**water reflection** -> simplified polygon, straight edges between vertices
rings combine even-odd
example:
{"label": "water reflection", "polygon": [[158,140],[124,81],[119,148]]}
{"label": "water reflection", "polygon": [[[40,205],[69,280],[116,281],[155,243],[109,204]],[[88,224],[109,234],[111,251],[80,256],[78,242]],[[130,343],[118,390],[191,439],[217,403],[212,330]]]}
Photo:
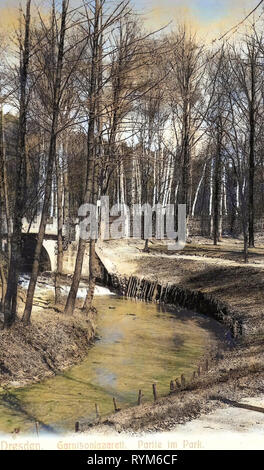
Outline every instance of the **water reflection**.
{"label": "water reflection", "polygon": [[216,347],[217,335],[223,335],[223,329],[209,318],[179,309],[169,310],[163,306],[131,300],[125,300],[116,296],[96,296],[95,301],[98,312],[98,339],[90,349],[86,359],[80,364],[67,371],[36,385],[2,393],[0,404],[0,431],[10,432],[19,427],[23,432],[33,430],[37,420],[41,425],[41,432],[59,432],[74,429],[74,421],[95,420],[95,402],[99,405],[100,412],[103,416],[113,411],[113,397],[115,397],[119,406],[123,408],[136,404],[139,389],[143,390],[145,401],[152,400],[152,383],[157,383],[158,395],[168,394],[170,381],[184,373],[187,377],[192,375],[193,370],[210,347]]}

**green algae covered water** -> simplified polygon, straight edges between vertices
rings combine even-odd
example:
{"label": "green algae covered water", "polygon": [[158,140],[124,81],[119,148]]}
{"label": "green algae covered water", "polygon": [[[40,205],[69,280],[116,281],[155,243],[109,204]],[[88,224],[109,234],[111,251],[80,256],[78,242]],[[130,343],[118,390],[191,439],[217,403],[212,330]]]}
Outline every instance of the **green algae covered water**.
{"label": "green algae covered water", "polygon": [[113,412],[113,397],[115,397],[119,407],[124,408],[137,404],[138,389],[144,393],[143,403],[152,400],[152,384],[157,383],[158,396],[166,395],[169,391],[169,382],[184,373],[188,379],[209,349],[218,347],[218,338],[223,337],[225,331],[214,321],[200,315],[180,309],[172,309],[156,304],[125,299],[115,296],[105,295],[95,297],[95,305],[98,311],[98,322],[97,339],[90,349],[86,358],[82,363],[55,377],[47,379],[38,384],[19,389],[10,389],[0,392],[0,433],[11,433],[18,427],[22,433],[34,431],[36,421],[40,422],[40,432],[62,432],[73,431],[75,422],[84,420],[94,422],[95,418],[95,403],[99,406],[100,414],[104,416]]}

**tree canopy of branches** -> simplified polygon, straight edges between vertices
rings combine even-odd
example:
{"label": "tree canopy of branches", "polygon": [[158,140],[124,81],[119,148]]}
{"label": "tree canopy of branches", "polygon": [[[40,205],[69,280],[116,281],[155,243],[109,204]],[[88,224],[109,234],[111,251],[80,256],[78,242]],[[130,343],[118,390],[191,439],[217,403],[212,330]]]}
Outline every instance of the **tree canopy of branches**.
{"label": "tree canopy of branches", "polygon": [[[192,218],[199,217],[204,230],[217,245],[224,231],[230,234],[243,233],[245,262],[248,260],[248,247],[255,247],[255,222],[263,217],[264,185],[263,129],[264,77],[264,40],[261,30],[247,18],[247,26],[237,39],[232,39],[206,46],[190,28],[181,23],[170,32],[165,29],[149,33],[128,0],[115,3],[104,0],[84,0],[77,5],[69,0],[49,1],[49,12],[38,10],[27,0],[20,12],[19,27],[12,42],[2,47],[0,74],[0,193],[1,215],[0,240],[7,262],[7,280],[2,269],[2,305],[5,315],[5,327],[10,327],[16,321],[18,285],[23,243],[22,229],[24,217],[31,225],[36,216],[41,216],[31,276],[23,318],[25,326],[30,323],[34,294],[40,268],[41,252],[48,222],[51,217],[57,220],[57,268],[55,278],[55,302],[62,303],[61,290],[65,247],[74,240],[78,208],[85,203],[96,203],[101,196],[108,195],[112,204],[117,204],[121,213],[126,204],[147,203],[165,208],[167,204],[186,204],[187,222],[191,225]],[[86,315],[92,307],[96,275],[95,264],[96,237],[88,242],[79,238],[74,273],[64,312],[73,315],[86,251],[89,246],[89,286],[83,308]],[[128,225],[124,236],[130,236]]]}

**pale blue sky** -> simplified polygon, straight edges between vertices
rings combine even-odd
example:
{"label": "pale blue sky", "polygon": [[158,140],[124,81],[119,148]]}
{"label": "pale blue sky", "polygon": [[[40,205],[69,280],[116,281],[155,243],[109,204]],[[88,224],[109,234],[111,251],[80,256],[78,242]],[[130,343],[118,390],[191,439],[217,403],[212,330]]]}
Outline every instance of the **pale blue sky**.
{"label": "pale blue sky", "polygon": [[140,9],[145,9],[149,10],[152,8],[159,8],[170,9],[172,10],[178,7],[185,7],[189,9],[202,20],[207,22],[218,20],[226,16],[230,12],[232,12],[234,8],[243,11],[250,11],[250,9],[257,5],[259,0],[161,0],[163,1],[155,0],[134,0],[133,3]]}
{"label": "pale blue sky", "polygon": [[[214,26],[217,22],[230,24],[240,19],[255,6],[256,6],[259,0],[161,0],[131,0],[137,9],[147,17],[150,24],[152,20],[157,24],[166,21],[174,20],[180,16],[180,12],[185,11],[191,18],[196,20],[197,24],[208,25]],[[6,14],[4,13],[12,7],[19,5],[19,0],[0,0],[0,7],[3,7],[2,14],[2,20],[5,20]],[[49,0],[33,0],[33,4],[44,5],[46,6],[50,3]],[[72,3],[80,4],[82,0],[71,0]],[[61,0],[56,0],[56,3],[60,4]]]}
{"label": "pale blue sky", "polygon": [[[190,23],[194,26],[196,30],[201,32],[205,40],[213,38],[218,34],[222,34],[227,29],[235,25],[251,11],[259,2],[259,0],[161,0],[132,0],[134,4],[146,17],[148,25],[157,27],[162,26],[171,21],[178,22],[183,18],[188,21],[190,18]],[[257,15],[261,13],[261,8],[258,9]]]}

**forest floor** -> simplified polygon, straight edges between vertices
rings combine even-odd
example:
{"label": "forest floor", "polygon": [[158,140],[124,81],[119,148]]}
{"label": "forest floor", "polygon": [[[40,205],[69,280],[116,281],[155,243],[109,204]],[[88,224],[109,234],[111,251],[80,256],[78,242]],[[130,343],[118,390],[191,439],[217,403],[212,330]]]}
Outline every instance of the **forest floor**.
{"label": "forest floor", "polygon": [[[214,247],[211,240],[199,237],[192,240],[183,251],[175,252],[168,251],[166,243],[157,241],[150,243],[150,253],[143,253],[144,242],[137,240],[123,240],[103,242],[98,245],[97,252],[109,271],[124,276],[135,276],[164,284],[177,284],[189,289],[203,291],[228,304],[233,309],[240,312],[248,328],[249,337],[244,342],[216,354],[212,359],[209,371],[196,378],[182,391],[176,391],[152,404],[146,404],[127,410],[123,410],[90,428],[84,425],[83,430],[89,433],[130,432],[134,433],[157,432],[184,430],[180,426],[189,421],[188,429],[201,430],[207,427],[209,419],[211,429],[233,428],[236,432],[244,432],[261,422],[264,431],[264,415],[258,412],[235,408],[241,402],[258,405],[264,393],[264,353],[262,328],[264,323],[264,244],[262,239],[257,240],[257,248],[250,250],[250,259],[248,264],[243,263],[243,241],[238,239],[223,239],[218,247]],[[206,416],[209,412],[212,420]],[[239,425],[238,415],[242,420]]]}
{"label": "forest floor", "polygon": [[85,317],[77,311],[73,317],[62,315],[58,309],[54,309],[52,295],[50,291],[35,295],[31,326],[23,327],[21,320],[25,299],[25,292],[20,288],[18,298],[18,317],[16,322],[10,330],[2,330],[3,317],[0,313],[0,387],[19,387],[41,381],[44,377],[48,377],[68,368],[82,360],[86,355],[95,333],[96,312],[91,313],[89,317]]}

